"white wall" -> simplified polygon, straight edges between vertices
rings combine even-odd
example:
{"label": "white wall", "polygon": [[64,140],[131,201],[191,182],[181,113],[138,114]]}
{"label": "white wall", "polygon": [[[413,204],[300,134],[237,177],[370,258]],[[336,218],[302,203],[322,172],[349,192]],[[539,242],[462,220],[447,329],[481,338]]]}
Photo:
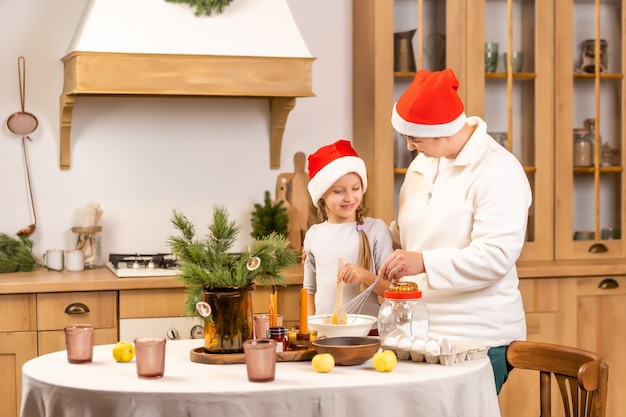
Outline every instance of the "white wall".
{"label": "white wall", "polygon": [[6,118],[20,109],[17,60],[21,54],[26,60],[26,110],[36,115],[40,123],[27,147],[38,227],[31,237],[37,256],[52,247],[69,248],[75,244],[70,227],[80,225],[88,201],[98,202],[103,209],[103,252],[167,252],[166,238],[174,232],[170,224],[171,209],[177,208],[188,215],[202,233],[210,220],[213,204],[224,204],[243,227],[238,246],[249,244],[250,216],[254,203],[262,202],[265,189],[274,193],[276,176],[282,172],[293,172],[293,154],[299,151],[309,154],[321,146],[342,138],[351,139],[352,127],[351,78],[351,1],[321,0],[289,0],[293,15],[312,55],[317,58],[313,65],[313,90],[317,97],[299,99],[289,116],[284,134],[280,170],[269,170],[269,122],[267,101],[257,99],[77,98],[74,112],[71,145],[71,170],[59,170],[59,98],[63,81],[61,57],[65,54],[86,0],[22,0],[0,2],[0,196],[0,233],[14,235],[17,230],[32,223],[20,138],[6,128]]}

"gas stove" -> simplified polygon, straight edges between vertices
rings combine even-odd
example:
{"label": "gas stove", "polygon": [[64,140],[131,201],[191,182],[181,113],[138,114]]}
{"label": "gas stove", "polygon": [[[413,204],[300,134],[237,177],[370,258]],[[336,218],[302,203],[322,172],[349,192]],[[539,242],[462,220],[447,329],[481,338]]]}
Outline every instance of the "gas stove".
{"label": "gas stove", "polygon": [[175,256],[171,254],[109,254],[109,260],[106,264],[107,268],[113,272],[116,276],[121,278],[128,277],[151,277],[174,276],[179,272],[177,260]]}

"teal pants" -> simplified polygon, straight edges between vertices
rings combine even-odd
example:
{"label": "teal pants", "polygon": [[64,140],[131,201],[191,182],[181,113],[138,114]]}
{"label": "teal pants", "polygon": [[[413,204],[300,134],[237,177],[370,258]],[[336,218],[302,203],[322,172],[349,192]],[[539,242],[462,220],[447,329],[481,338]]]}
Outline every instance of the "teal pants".
{"label": "teal pants", "polygon": [[506,352],[508,345],[506,346],[493,347],[489,348],[488,355],[491,361],[492,367],[494,374],[496,389],[497,393],[499,394],[502,388],[508,377],[509,373],[513,368],[506,360]]}

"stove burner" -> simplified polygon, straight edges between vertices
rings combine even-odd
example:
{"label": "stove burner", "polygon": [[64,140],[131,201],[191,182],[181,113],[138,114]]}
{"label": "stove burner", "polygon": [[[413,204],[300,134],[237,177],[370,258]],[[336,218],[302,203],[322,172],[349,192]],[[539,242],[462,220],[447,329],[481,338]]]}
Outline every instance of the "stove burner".
{"label": "stove burner", "polygon": [[174,276],[178,274],[178,263],[176,257],[171,254],[153,254],[149,255],[141,254],[109,254],[109,260],[106,264],[107,268],[113,272],[118,277],[141,277]]}
{"label": "stove burner", "polygon": [[125,263],[127,268],[173,268],[178,266],[177,260],[175,256],[171,254],[156,254],[152,255],[132,254],[109,254],[109,261],[114,268],[125,267],[120,265],[120,263]]}

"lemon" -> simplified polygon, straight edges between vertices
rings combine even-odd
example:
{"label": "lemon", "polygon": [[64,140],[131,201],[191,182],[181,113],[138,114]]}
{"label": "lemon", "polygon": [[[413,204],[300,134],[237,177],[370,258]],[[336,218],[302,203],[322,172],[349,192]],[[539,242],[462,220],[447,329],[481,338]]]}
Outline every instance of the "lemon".
{"label": "lemon", "polygon": [[396,367],[397,363],[397,359],[396,355],[393,351],[389,350],[385,350],[377,352],[373,357],[372,360],[375,369],[380,372],[390,372]]}
{"label": "lemon", "polygon": [[135,349],[133,344],[128,342],[122,341],[118,341],[113,347],[113,358],[118,362],[130,362],[134,358],[135,354]]}
{"label": "lemon", "polygon": [[312,365],[314,370],[319,373],[327,373],[331,371],[335,366],[335,361],[333,356],[329,353],[321,353],[315,355],[312,359]]}

